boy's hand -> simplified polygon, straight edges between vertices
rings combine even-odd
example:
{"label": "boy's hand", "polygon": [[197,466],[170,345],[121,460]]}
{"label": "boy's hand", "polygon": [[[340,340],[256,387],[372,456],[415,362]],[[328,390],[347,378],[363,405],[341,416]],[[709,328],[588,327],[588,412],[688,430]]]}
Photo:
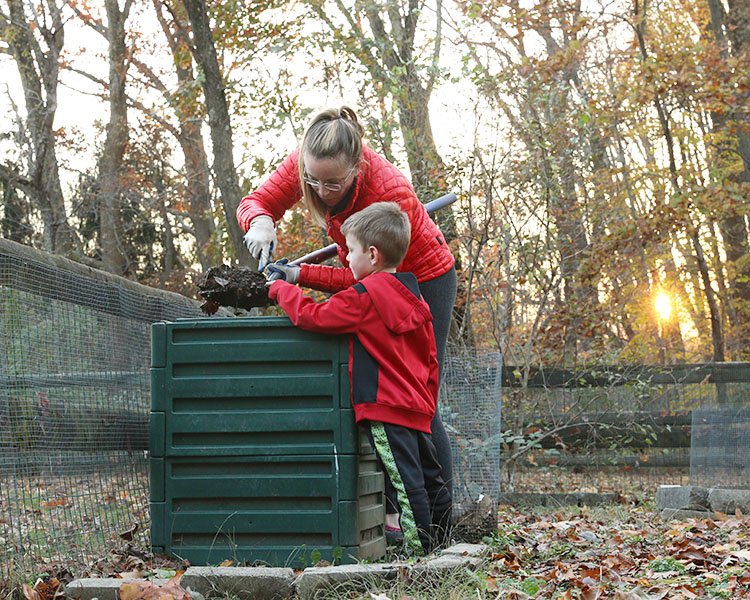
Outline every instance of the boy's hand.
{"label": "boy's hand", "polygon": [[300,267],[295,265],[289,265],[287,257],[278,261],[269,264],[266,268],[268,272],[268,281],[271,282],[277,279],[281,279],[291,284],[295,284],[299,281]]}
{"label": "boy's hand", "polygon": [[266,282],[266,285],[268,300],[271,305],[276,305],[278,302],[278,295],[284,287],[285,288],[288,284],[281,278],[274,280]]}

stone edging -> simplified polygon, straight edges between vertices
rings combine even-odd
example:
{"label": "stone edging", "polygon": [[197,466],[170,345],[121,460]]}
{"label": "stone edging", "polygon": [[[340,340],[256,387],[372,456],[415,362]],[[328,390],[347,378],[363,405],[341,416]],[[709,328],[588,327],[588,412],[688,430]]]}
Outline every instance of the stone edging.
{"label": "stone edging", "polygon": [[[360,564],[324,567],[310,567],[297,574],[290,568],[258,567],[189,567],[180,579],[182,587],[190,590],[194,600],[201,600],[208,596],[225,596],[229,594],[235,597],[256,600],[279,600],[297,598],[301,600],[313,600],[317,593],[344,583],[353,584],[395,579],[400,571],[407,570],[411,578],[434,577],[464,568],[475,569],[485,560],[491,549],[484,544],[455,544],[438,555],[417,563]],[[65,586],[65,596],[74,600],[119,600],[119,587],[126,579],[78,579]],[[162,585],[166,580],[152,580]]]}
{"label": "stone edging", "polygon": [[662,485],[657,489],[656,498],[657,509],[663,520],[695,518],[713,518],[717,512],[732,515],[738,511],[744,515],[750,514],[750,490],[746,489],[716,488],[687,485]]}

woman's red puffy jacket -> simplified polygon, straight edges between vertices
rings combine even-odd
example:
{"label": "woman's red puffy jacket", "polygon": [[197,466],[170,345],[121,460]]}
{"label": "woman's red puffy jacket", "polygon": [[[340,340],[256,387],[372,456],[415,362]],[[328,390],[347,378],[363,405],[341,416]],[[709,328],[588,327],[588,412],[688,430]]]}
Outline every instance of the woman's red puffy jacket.
{"label": "woman's red puffy jacket", "polygon": [[[355,278],[348,267],[345,239],[340,230],[341,225],[352,214],[376,202],[383,201],[396,202],[407,215],[411,224],[411,239],[408,251],[398,271],[414,273],[419,282],[428,281],[446,273],[455,262],[442,233],[431,219],[417,198],[413,188],[402,172],[380,155],[364,145],[362,161],[356,180],[356,187],[350,203],[343,211],[327,219],[327,234],[337,245],[338,254],[345,268],[307,264],[301,265],[299,285],[327,292],[337,292],[354,284]],[[237,218],[241,228],[247,232],[252,219],[259,215],[269,215],[276,223],[302,196],[298,172],[299,150],[294,150],[258,189],[241,200],[237,212]]]}

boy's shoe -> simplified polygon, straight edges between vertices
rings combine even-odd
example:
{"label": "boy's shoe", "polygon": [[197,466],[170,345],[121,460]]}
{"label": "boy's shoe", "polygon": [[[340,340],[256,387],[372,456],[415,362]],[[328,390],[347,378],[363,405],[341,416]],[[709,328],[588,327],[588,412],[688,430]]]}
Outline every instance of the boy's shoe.
{"label": "boy's shoe", "polygon": [[404,541],[403,533],[401,529],[397,527],[393,527],[386,525],[384,527],[386,541],[387,545],[391,546],[396,545],[402,545]]}

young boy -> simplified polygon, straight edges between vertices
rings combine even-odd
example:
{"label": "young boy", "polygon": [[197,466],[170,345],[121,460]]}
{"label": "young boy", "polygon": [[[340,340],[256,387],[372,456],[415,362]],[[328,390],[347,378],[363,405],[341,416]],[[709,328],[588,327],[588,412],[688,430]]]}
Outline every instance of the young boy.
{"label": "young boy", "polygon": [[[438,394],[438,368],[431,313],[421,294],[414,274],[395,272],[410,244],[410,226],[408,218],[395,203],[378,202],[350,216],[341,227],[348,248],[347,261],[357,283],[319,303],[304,295],[300,289],[280,279],[270,283],[269,298],[276,301],[295,325],[307,330],[335,334],[350,334],[349,373],[356,422],[365,428],[386,474],[386,499],[391,509],[400,512],[400,524],[406,546],[415,553],[428,553],[446,540],[452,507],[450,492],[443,479],[430,433]],[[285,272],[270,265],[268,269],[283,276]]]}

